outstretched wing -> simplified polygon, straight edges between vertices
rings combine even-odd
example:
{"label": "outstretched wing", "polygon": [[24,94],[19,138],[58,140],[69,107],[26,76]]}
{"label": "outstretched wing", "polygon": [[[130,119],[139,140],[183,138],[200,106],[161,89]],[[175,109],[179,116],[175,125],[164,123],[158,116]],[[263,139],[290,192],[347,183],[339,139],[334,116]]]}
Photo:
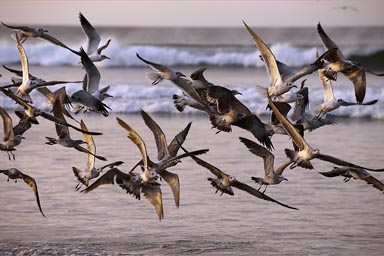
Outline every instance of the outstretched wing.
{"label": "outstretched wing", "polygon": [[35,195],[37,204],[40,212],[45,218],[45,215],[42,210],[39,198],[39,196],[36,181],[31,177],[25,174],[22,174],[22,177],[25,183],[29,185],[32,189]]}
{"label": "outstretched wing", "polygon": [[268,196],[256,189],[244,183],[235,180],[232,185],[232,186],[247,192],[252,195],[264,200],[273,202],[290,209],[299,210],[299,209],[285,204],[278,201]]}

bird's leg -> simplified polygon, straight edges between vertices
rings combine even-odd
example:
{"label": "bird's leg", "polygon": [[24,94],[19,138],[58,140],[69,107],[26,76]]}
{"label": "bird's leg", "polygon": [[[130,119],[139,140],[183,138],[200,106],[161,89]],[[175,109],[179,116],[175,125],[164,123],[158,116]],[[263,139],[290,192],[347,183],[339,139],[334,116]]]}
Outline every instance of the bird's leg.
{"label": "bird's leg", "polygon": [[346,182],[350,181],[351,177],[345,177],[344,180],[344,182]]}
{"label": "bird's leg", "polygon": [[9,182],[9,176],[7,179],[7,182]]}
{"label": "bird's leg", "polygon": [[9,151],[7,151],[7,154],[10,161],[11,159],[11,157]]}
{"label": "bird's leg", "polygon": [[13,160],[15,160],[15,155],[12,151],[10,152],[13,157]]}
{"label": "bird's leg", "polygon": [[82,183],[80,182],[76,185],[75,190],[77,191],[82,187]]}
{"label": "bird's leg", "polygon": [[291,164],[290,169],[293,169],[297,167],[298,163],[295,161]]}
{"label": "bird's leg", "polygon": [[268,186],[269,185],[265,185],[265,188],[262,193],[264,194],[265,193]]}
{"label": "bird's leg", "polygon": [[263,184],[261,183],[258,189],[257,189],[259,192]]}
{"label": "bird's leg", "polygon": [[161,79],[161,75],[158,75],[154,81],[153,80],[152,85],[156,85],[160,82],[162,78]]}

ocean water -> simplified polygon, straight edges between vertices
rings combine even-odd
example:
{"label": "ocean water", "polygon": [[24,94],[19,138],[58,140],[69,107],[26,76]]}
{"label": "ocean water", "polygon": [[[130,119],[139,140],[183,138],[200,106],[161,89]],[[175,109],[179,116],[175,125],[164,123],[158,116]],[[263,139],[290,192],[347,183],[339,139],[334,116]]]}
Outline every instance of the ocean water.
{"label": "ocean water", "polygon": [[[43,218],[38,210],[33,193],[24,182],[6,182],[6,176],[0,177],[0,255],[270,255],[382,255],[384,230],[383,193],[362,181],[352,180],[346,184],[340,177],[330,179],[322,176],[317,172],[331,170],[334,165],[313,159],[314,170],[295,169],[284,172],[289,181],[268,188],[266,193],[275,199],[300,209],[295,211],[253,197],[245,192],[234,189],[235,196],[217,195],[207,180],[211,174],[188,158],[169,170],[179,175],[181,186],[181,208],[176,208],[168,184],[162,183],[165,219],[159,221],[153,208],[145,198],[138,201],[117,186],[102,186],[88,194],[75,192],[77,181],[72,172],[72,166],[82,169],[86,166],[87,155],[58,145],[45,145],[45,136],[55,136],[54,124],[39,118],[40,123],[25,133],[26,138],[16,150],[16,161],[9,161],[6,152],[0,153],[1,169],[14,167],[34,177],[37,181],[42,209],[47,217]],[[171,95],[181,91],[169,81],[153,87],[145,77],[146,68],[135,57],[136,52],[151,60],[175,67],[187,75],[203,66],[208,66],[206,76],[209,81],[241,91],[240,99],[264,120],[269,120],[265,101],[257,92],[255,85],[267,85],[269,80],[251,41],[246,43],[247,33],[232,42],[221,34],[227,31],[207,30],[203,33],[192,29],[184,31],[174,30],[176,41],[170,42],[153,31],[150,37],[147,30],[127,30],[126,36],[124,28],[103,29],[103,34],[118,35],[105,52],[113,60],[97,64],[102,75],[101,86],[111,85],[110,93],[115,97],[104,101],[113,109],[108,117],[88,113],[79,115],[91,130],[100,131],[104,135],[94,136],[98,154],[105,156],[109,162],[120,160],[125,162],[120,169],[126,172],[140,159],[138,149],[127,137],[127,132],[117,124],[116,117],[120,117],[132,126],[146,142],[150,156],[154,159],[157,154],[153,136],[137,112],[141,108],[149,112],[162,128],[169,141],[191,121],[192,126],[184,146],[190,150],[209,148],[209,152],[201,157],[241,181],[254,186],[251,176],[262,176],[264,172],[262,159],[250,153],[239,140],[239,136],[254,139],[247,131],[236,128],[230,133],[215,133],[206,115],[190,110],[180,114],[173,106]],[[370,168],[382,168],[384,147],[383,124],[383,78],[367,75],[367,100],[378,98],[379,102],[372,106],[357,106],[337,110],[338,124],[306,133],[306,140],[323,152]],[[31,64],[31,73],[47,80],[82,80],[84,73],[74,56],[40,40],[28,41],[24,44]],[[314,32],[309,29],[298,29],[305,39],[301,45],[290,31],[261,31],[272,45],[272,50],[278,59],[292,65],[302,65],[313,61],[314,51],[321,46],[314,27]],[[340,34],[341,28],[329,31],[338,35],[337,42],[346,47],[351,55],[359,53],[369,60],[384,48],[378,38],[382,33],[373,33],[371,42],[359,32],[359,40],[350,40],[353,33]],[[19,68],[17,47],[9,37],[9,30],[1,31],[0,63]],[[50,32],[75,48],[82,39],[82,30],[74,28],[49,28]],[[277,135],[272,138],[276,165],[286,160],[283,149],[292,145],[287,136]],[[335,93],[338,97],[354,101],[353,85],[340,75],[334,86]],[[323,98],[321,85],[316,73],[308,76],[311,104],[316,105]],[[0,105],[8,109],[15,121],[13,110],[19,107],[0,94]],[[32,96],[38,108],[49,109],[48,104],[35,92]],[[12,75],[2,69],[0,81],[6,83]],[[71,84],[66,87],[69,94],[78,89],[81,85]],[[202,33],[211,34],[216,33],[201,44]],[[187,44],[180,39],[183,33],[192,37]],[[371,173],[380,180],[384,182],[384,173]],[[82,139],[81,134],[71,131],[71,137]],[[382,28],[371,28],[370,32],[384,31]],[[131,39],[129,33],[136,33],[136,40]],[[160,42],[150,43],[152,38],[159,38]],[[242,35],[241,30],[235,30],[234,35]],[[375,64],[376,71],[384,70]],[[212,45],[216,37],[218,46]],[[96,160],[97,167],[104,164]]]}

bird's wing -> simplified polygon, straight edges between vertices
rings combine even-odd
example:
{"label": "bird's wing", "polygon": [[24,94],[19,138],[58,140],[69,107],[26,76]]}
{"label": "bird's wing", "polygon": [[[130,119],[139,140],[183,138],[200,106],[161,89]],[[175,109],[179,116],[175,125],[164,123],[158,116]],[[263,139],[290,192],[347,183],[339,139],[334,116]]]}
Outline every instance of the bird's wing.
{"label": "bird's wing", "polygon": [[232,123],[232,125],[239,127],[248,131],[252,133],[255,138],[261,143],[267,147],[268,149],[273,150],[273,145],[271,140],[269,137],[265,128],[265,124],[261,121],[259,117],[254,114],[245,117],[240,119],[239,121]]}
{"label": "bird's wing", "polygon": [[274,170],[274,155],[268,150],[264,147],[250,140],[243,137],[239,137],[240,141],[248,148],[251,153],[255,154],[255,155],[263,158],[264,164],[265,176],[273,176],[275,175]]}
{"label": "bird's wing", "polygon": [[32,107],[27,101],[26,101],[19,97],[14,93],[10,90],[8,89],[4,89],[0,88],[0,91],[20,105],[25,109],[33,108]]}
{"label": "bird's wing", "polygon": [[39,197],[37,186],[35,179],[27,175],[22,173],[22,178],[26,184],[28,184],[32,189],[35,195],[37,204],[40,211],[43,216],[45,217],[45,216],[42,210],[40,202]]}
{"label": "bird's wing", "polygon": [[243,20],[243,22],[248,31],[251,35],[256,45],[259,50],[262,57],[265,65],[269,74],[270,78],[271,85],[280,84],[282,84],[282,80],[279,71],[276,61],[275,57],[269,48],[257,35]]}
{"label": "bird's wing", "polygon": [[40,87],[36,89],[41,93],[41,94],[45,96],[50,103],[53,104],[53,103],[55,99],[55,95],[46,87]]}
{"label": "bird's wing", "polygon": [[180,186],[179,177],[177,174],[169,172],[170,171],[164,170],[160,173],[161,178],[163,179],[167,182],[170,187],[172,191],[176,206],[178,208],[180,204]]}
{"label": "bird's wing", "polygon": [[[10,68],[4,65],[3,66],[4,68],[10,72],[13,73],[19,77],[22,77],[23,75],[23,74],[22,70],[18,70]],[[30,74],[29,75],[29,79],[32,80],[34,80],[38,78]]]}
{"label": "bird's wing", "polygon": [[185,141],[190,129],[192,123],[191,122],[187,124],[187,125],[182,131],[177,134],[169,144],[168,147],[168,151],[170,156],[176,156],[180,147],[184,142]]}
{"label": "bird's wing", "polygon": [[372,184],[371,185],[379,190],[384,192],[384,184],[380,181],[371,175],[367,175],[369,176],[364,177],[364,179],[368,184]]}
{"label": "bird's wing", "polygon": [[4,141],[11,140],[15,139],[14,138],[13,126],[11,117],[9,115],[1,106],[0,109],[0,115],[1,115],[3,119],[4,135]]}
{"label": "bird's wing", "polygon": [[343,168],[335,168],[330,171],[324,172],[318,172],[322,175],[326,177],[336,177],[341,175],[347,172],[347,170]]}
{"label": "bird's wing", "polygon": [[334,48],[338,49],[337,52],[338,59],[344,59],[344,57],[339,48],[337,44],[330,39],[330,38],[325,32],[322,27],[320,23],[318,23],[317,27],[318,33],[324,46],[327,50]]}
{"label": "bird's wing", "polygon": [[363,103],[365,97],[366,89],[366,75],[364,69],[361,67],[352,67],[342,71],[343,74],[354,84],[354,88],[356,100],[359,103]]}
{"label": "bird's wing", "polygon": [[382,172],[384,169],[373,169],[365,167],[360,166],[335,157],[329,155],[319,154],[318,154],[314,156],[314,157],[321,160],[333,163],[334,164],[341,166],[346,166],[356,168],[360,168],[372,171]]}
{"label": "bird's wing", "polygon": [[87,54],[91,54],[97,51],[99,43],[100,43],[101,39],[101,38],[97,31],[96,30],[85,17],[80,11],[79,16],[80,22],[83,30],[88,38]]}
{"label": "bird's wing", "polygon": [[167,144],[166,137],[164,133],[160,127],[152,117],[142,109],[141,108],[140,112],[144,121],[147,126],[152,132],[153,133],[157,148],[158,154],[158,160],[161,160],[169,157],[169,154]]}
{"label": "bird's wing", "polygon": [[80,50],[81,62],[87,74],[86,83],[87,81],[87,89],[86,89],[90,94],[96,93],[99,91],[99,87],[101,76],[99,71],[87,54],[82,47]]}
{"label": "bird's wing", "polygon": [[117,162],[113,162],[103,166],[98,169],[103,170],[106,168],[115,168],[113,167],[118,166],[124,163],[123,161],[115,161]]}
{"label": "bird's wing", "polygon": [[290,209],[299,210],[299,209],[285,204],[278,201],[270,197],[256,189],[244,183],[235,180],[232,185],[232,186],[242,190],[249,193],[250,194],[264,200],[273,202]]}
{"label": "bird's wing", "polygon": [[155,182],[151,182],[149,183],[145,183],[142,188],[142,191],[144,195],[154,207],[158,216],[160,220],[164,218],[163,206],[162,199],[162,194],[161,189],[159,184]]}
{"label": "bird's wing", "polygon": [[[199,158],[195,156],[191,156],[192,159],[198,164],[204,167],[210,171],[213,174],[220,179],[228,175],[226,174],[218,168]],[[182,146],[180,146],[183,151],[187,153],[189,152]]]}
{"label": "bird's wing", "polygon": [[76,53],[75,51],[70,48],[66,45],[56,38],[46,33],[43,33],[40,37],[54,44],[69,50],[75,53]]}
{"label": "bird's wing", "polygon": [[28,32],[32,32],[36,29],[30,27],[24,26],[9,25],[4,23],[5,22],[1,22],[3,25],[11,29],[22,31]]}
{"label": "bird's wing", "polygon": [[[292,108],[291,105],[285,102],[274,102],[275,105],[279,110],[282,115],[287,116],[287,115],[291,109]],[[272,125],[278,125],[280,123],[273,111],[272,111],[270,120]],[[268,108],[270,108],[269,105]]]}
{"label": "bird's wing", "polygon": [[143,159],[143,164],[145,171],[148,167],[148,165],[147,152],[146,147],[144,142],[137,132],[132,128],[125,122],[121,119],[117,117],[118,118],[116,118],[118,122],[123,128],[127,130],[129,134],[128,137],[139,149]]}
{"label": "bird's wing", "polygon": [[280,112],[271,99],[269,95],[268,96],[268,102],[270,107],[271,107],[277,118],[283,126],[284,127],[286,131],[294,142],[300,149],[301,150],[305,148],[309,148],[309,146],[302,136],[300,134],[287,118],[283,115]]}
{"label": "bird's wing", "polygon": [[[323,101],[326,102],[330,101],[335,99],[332,85],[331,80],[324,75],[324,70],[325,69],[321,68],[319,69],[318,70],[318,74],[321,81],[323,85],[324,96]],[[317,55],[319,54],[317,53],[316,53]]]}
{"label": "bird's wing", "polygon": [[[53,114],[55,118],[56,118],[63,123],[67,123],[64,117],[63,111],[63,107],[59,99],[56,99],[52,107],[53,109]],[[59,124],[58,122],[55,122],[55,126],[57,135],[60,137],[70,137],[68,126]],[[44,113],[42,116],[45,117]]]}
{"label": "bird's wing", "polygon": [[[95,161],[96,147],[92,136],[88,134],[83,133],[83,135],[84,139],[87,144],[87,150],[93,154],[88,154],[87,168],[88,170],[92,170],[93,169],[95,165]],[[83,120],[81,120],[80,125],[82,130],[88,131],[88,130]]]}
{"label": "bird's wing", "polygon": [[19,37],[17,33],[16,32],[16,36],[18,51],[19,51],[22,68],[23,77],[22,75],[23,81],[24,83],[29,80],[29,70],[28,59],[26,54]]}
{"label": "bird's wing", "polygon": [[137,53],[136,54],[137,58],[138,58],[145,63],[152,69],[155,71],[160,72],[162,72],[167,73],[172,71],[167,67],[163,65],[149,61],[143,58]]}
{"label": "bird's wing", "polygon": [[[113,185],[118,184],[121,188],[125,189],[128,193],[132,194],[137,195],[137,191],[136,194],[134,193],[135,189],[135,186],[131,186],[127,184],[135,185],[132,182],[132,176],[119,170],[118,168],[113,168],[109,170],[94,182],[88,187],[80,192],[82,192],[87,193],[97,188],[98,186],[111,184]],[[140,194],[138,195],[139,197],[137,198],[140,198]]]}

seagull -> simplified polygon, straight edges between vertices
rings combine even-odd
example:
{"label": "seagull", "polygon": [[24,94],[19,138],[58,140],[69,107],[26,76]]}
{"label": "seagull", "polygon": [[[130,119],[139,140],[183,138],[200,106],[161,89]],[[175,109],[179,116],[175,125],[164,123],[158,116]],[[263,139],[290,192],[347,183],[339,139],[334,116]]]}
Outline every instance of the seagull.
{"label": "seagull", "polygon": [[378,74],[371,71],[363,67],[359,64],[350,60],[346,59],[339,48],[329,37],[325,32],[319,22],[317,28],[320,38],[325,48],[328,50],[333,48],[337,48],[337,50],[334,54],[330,54],[322,58],[330,63],[325,65],[323,73],[328,79],[335,80],[337,79],[337,72],[343,73],[354,85],[355,95],[357,103],[361,104],[364,101],[366,89],[366,72],[370,73],[377,76],[384,76],[384,74]]}
{"label": "seagull", "polygon": [[[123,162],[122,161],[118,161],[111,163],[110,163],[99,168],[95,168],[95,164],[96,146],[93,138],[91,135],[83,133],[83,135],[84,139],[87,144],[87,148],[90,153],[88,156],[87,166],[84,171],[82,171],[75,167],[72,167],[72,169],[79,182],[77,186],[76,185],[76,190],[80,189],[82,185],[84,185],[88,187],[89,183],[89,180],[93,179],[98,177],[100,173],[101,172],[106,168],[113,168],[116,166],[123,164]],[[83,120],[82,119],[80,123],[82,131],[83,130],[88,131],[88,130]]]}
{"label": "seagull", "polygon": [[110,88],[106,87],[99,91],[100,78],[101,78],[100,74],[98,70],[82,47],[79,52],[81,56],[81,61],[85,69],[86,73],[83,84],[83,88],[81,90],[74,92],[71,96],[71,102],[76,103],[80,105],[77,109],[76,113],[78,113],[81,109],[85,108],[85,111],[89,111],[88,110],[101,113],[105,116],[109,115],[108,109],[111,109],[107,105],[102,102],[105,98],[112,97],[105,92]]}
{"label": "seagull", "polygon": [[360,103],[352,102],[348,102],[342,99],[338,99],[334,96],[333,87],[331,81],[325,74],[326,74],[326,70],[322,68],[318,70],[318,74],[321,81],[323,85],[324,92],[324,96],[323,103],[322,103],[316,108],[320,111],[319,112],[315,119],[320,120],[326,114],[342,106],[366,105],[372,105],[378,102],[378,99],[373,100],[368,102]]}
{"label": "seagull", "polygon": [[237,109],[233,107],[232,103],[236,101],[235,95],[242,94],[236,90],[231,90],[221,86],[213,85],[202,90],[201,97],[205,102],[205,104],[209,106],[214,108],[215,110],[210,116],[210,120],[213,126],[214,127],[221,131],[228,132],[232,132],[231,124],[239,120],[247,115],[253,114],[245,107],[245,111],[237,111]]}
{"label": "seagull", "polygon": [[[85,153],[94,155],[97,159],[104,161],[108,160],[104,157],[96,155],[81,146],[80,144],[82,144],[87,143],[81,140],[73,140],[70,136],[68,126],[63,125],[56,123],[55,124],[56,131],[58,138],[58,139],[50,137],[46,137],[47,141],[48,140],[45,144],[50,145],[58,144],[63,146],[66,147],[74,148],[79,151]],[[55,117],[60,120],[61,120],[62,123],[66,123],[61,106],[59,107],[55,107],[54,105],[53,110],[54,117]]]}
{"label": "seagull", "polygon": [[88,39],[88,44],[86,53],[87,53],[92,61],[95,62],[101,61],[105,59],[110,59],[109,57],[101,54],[103,50],[107,48],[108,47],[111,40],[110,38],[105,45],[99,47],[100,41],[101,43],[101,38],[99,34],[96,30],[80,11],[79,16],[80,22],[84,33],[85,33]]}
{"label": "seagull", "polygon": [[302,125],[304,130],[312,131],[323,126],[328,125],[333,125],[337,123],[336,116],[329,114],[322,118],[317,118],[311,114],[306,111],[309,105],[309,90],[307,86],[306,88],[302,82],[302,88],[295,93],[302,95],[304,99],[300,99],[296,101],[294,106],[293,111],[290,117],[292,121],[296,121],[296,124]]}
{"label": "seagull", "polygon": [[24,182],[30,186],[35,194],[37,204],[40,211],[44,218],[45,217],[46,217],[43,212],[41,206],[38,193],[37,184],[34,178],[23,173],[17,169],[15,168],[9,168],[11,169],[0,170],[0,173],[2,173],[8,177],[7,181],[9,182],[9,179],[14,179],[15,181],[15,183],[17,183],[17,179],[23,179]]}
{"label": "seagull", "polygon": [[[270,86],[268,89],[268,94],[272,97],[277,97],[287,92],[297,86],[292,83],[286,83],[282,80],[275,57],[269,48],[256,34],[243,20],[243,22],[248,31],[251,35],[256,45],[259,50],[269,75],[270,79]],[[258,87],[263,94],[265,91],[263,87]]]}
{"label": "seagull", "polygon": [[37,91],[45,97],[52,106],[52,108],[55,104],[57,99],[63,107],[62,108],[63,114],[78,123],[80,122],[74,118],[67,109],[68,108],[72,105],[68,96],[66,92],[66,88],[62,87],[53,92],[46,87],[39,87],[41,88],[37,88]]}
{"label": "seagull", "polygon": [[268,150],[264,147],[250,140],[243,137],[239,137],[240,141],[249,149],[249,151],[257,156],[262,157],[264,161],[264,165],[265,175],[263,178],[255,177],[251,177],[252,180],[261,185],[258,190],[260,190],[262,185],[265,185],[265,189],[262,193],[266,191],[268,185],[273,185],[278,184],[285,180],[287,181],[289,180],[282,175],[283,171],[293,162],[289,161],[282,164],[275,169],[274,168],[274,155]]}
{"label": "seagull", "polygon": [[[191,122],[179,133],[175,136],[173,140],[168,144],[164,133],[160,127],[150,115],[141,109],[140,112],[145,123],[152,132],[154,136],[156,143],[158,153],[158,157],[159,163],[156,163],[150,160],[148,156],[148,163],[151,169],[156,169],[162,166],[164,163],[169,161],[172,157],[176,157],[180,147],[184,142],[187,136],[191,126]],[[175,201],[176,206],[178,209],[180,202],[180,184],[178,175],[170,172],[166,170],[164,170],[159,173],[160,177],[166,181],[169,185],[173,193]],[[169,162],[167,165],[168,168],[173,166],[180,162],[180,160]]]}
{"label": "seagull", "polygon": [[345,182],[348,182],[351,178],[356,179],[364,180],[365,181],[369,184],[381,191],[384,192],[384,184],[380,181],[378,180],[370,174],[365,170],[361,168],[347,167],[334,167],[332,171],[326,172],[318,172],[321,174],[326,177],[330,177],[343,176]]}
{"label": "seagull", "polygon": [[202,90],[201,97],[205,103],[203,103],[211,108],[214,107],[214,111],[209,114],[211,124],[220,131],[231,132],[232,130],[231,125],[236,126],[251,132],[259,141],[270,149],[272,149],[273,145],[268,135],[267,126],[240,101],[234,96],[241,93],[236,90],[230,90],[221,86],[212,85]]}
{"label": "seagull", "polygon": [[[209,113],[207,106],[202,106],[201,103],[195,100],[184,93],[182,94],[184,95],[178,95],[174,94],[173,99],[176,109],[181,112],[185,109],[186,106],[196,109]],[[210,86],[215,85],[208,81],[207,81],[203,74],[206,69],[205,67],[197,70],[193,72],[190,76],[192,80],[192,87],[200,94],[201,89],[204,89]]]}
{"label": "seagull", "polygon": [[152,80],[152,85],[156,85],[165,79],[166,80],[173,80],[177,79],[181,77],[185,77],[185,75],[180,72],[171,69],[165,66],[147,60],[143,58],[137,53],[136,54],[137,58],[138,58],[149,66],[154,72],[150,72],[146,73],[147,77]]}
{"label": "seagull", "polygon": [[277,118],[283,126],[290,137],[294,143],[298,147],[298,151],[291,150],[289,149],[285,149],[285,153],[292,163],[290,167],[291,169],[299,166],[308,169],[314,169],[310,161],[310,160],[315,158],[335,164],[340,166],[344,166],[358,168],[362,168],[367,170],[379,172],[383,172],[384,169],[373,169],[360,166],[354,164],[332,156],[328,155],[321,154],[319,149],[311,147],[305,140],[299,132],[285,116],[281,114],[279,110],[276,107],[270,96],[268,96],[268,102],[270,106],[275,114]]}
{"label": "seagull", "polygon": [[1,107],[0,108],[0,114],[3,120],[4,132],[4,142],[0,144],[0,150],[2,151],[6,151],[8,155],[9,160],[11,160],[11,154],[13,158],[13,160],[15,160],[15,156],[13,152],[11,152],[16,150],[15,147],[19,145],[21,143],[22,139],[26,138],[21,135],[14,135],[12,120],[8,113]]}
{"label": "seagull", "polygon": [[26,26],[20,26],[8,25],[3,22],[1,22],[3,25],[20,33],[21,34],[21,38],[20,39],[21,43],[24,43],[26,39],[30,37],[35,38],[41,38],[54,44],[69,50],[73,52],[74,51],[59,40],[52,36],[48,34],[48,30],[47,30],[43,28],[34,28]]}
{"label": "seagull", "polygon": [[[235,187],[248,193],[254,196],[264,200],[273,202],[285,207],[292,209],[298,210],[297,208],[289,206],[273,199],[256,189],[248,185],[237,180],[236,178],[225,173],[218,168],[210,164],[195,156],[190,157],[198,164],[204,167],[210,171],[210,172],[216,176],[216,178],[208,178],[208,181],[210,181],[212,186],[217,189],[216,192],[220,191],[222,196],[225,193],[233,196],[234,194],[232,187]],[[186,153],[188,152],[185,148],[181,146],[181,147]]]}
{"label": "seagull", "polygon": [[144,195],[154,207],[158,216],[160,220],[164,218],[163,206],[162,201],[162,193],[160,188],[160,184],[152,180],[143,184],[141,178],[141,174],[131,173],[124,173],[115,167],[109,170],[88,187],[80,192],[88,193],[96,188],[101,185],[112,184],[112,185],[117,184],[128,193],[133,195],[136,199],[140,200],[140,193],[142,192]]}
{"label": "seagull", "polygon": [[[164,140],[160,146],[157,141],[157,146],[161,148],[158,153],[159,156],[161,156],[160,162],[156,163],[153,162],[149,159],[145,143],[138,133],[125,122],[121,119],[117,117],[117,120],[120,125],[129,132],[128,138],[138,147],[142,156],[143,168],[143,172],[140,174],[142,182],[145,184],[147,182],[155,179],[159,176],[165,179],[170,186],[173,192],[176,206],[179,206],[180,189],[179,184],[179,179],[177,175],[169,172],[164,169],[175,165],[179,159],[190,156],[207,153],[209,149],[197,150],[176,156],[177,152],[176,147],[180,147],[183,140],[182,138],[184,135],[180,136],[182,141],[178,143],[178,136],[176,136],[175,141],[171,142],[174,156],[170,156],[170,152],[168,149],[168,154],[165,153],[165,147],[168,148],[166,145],[165,136],[161,136],[165,134],[159,131],[159,127],[154,127],[157,125],[152,118],[151,121],[149,115],[142,111],[142,115],[146,122],[153,132],[156,139],[156,141],[160,140]],[[173,144],[175,143],[179,145]]]}
{"label": "seagull", "polygon": [[[204,101],[202,100],[200,95],[194,87],[193,82],[185,78],[185,75],[182,73],[160,64],[149,61],[143,58],[136,52],[137,59],[138,58],[150,67],[155,72],[150,72],[146,73],[147,77],[152,81],[152,85],[156,85],[164,80],[170,80],[194,101],[195,108],[197,108],[208,113],[211,111],[208,106],[206,106]],[[198,106],[199,103],[202,106]],[[174,99],[175,101],[175,96]]]}

